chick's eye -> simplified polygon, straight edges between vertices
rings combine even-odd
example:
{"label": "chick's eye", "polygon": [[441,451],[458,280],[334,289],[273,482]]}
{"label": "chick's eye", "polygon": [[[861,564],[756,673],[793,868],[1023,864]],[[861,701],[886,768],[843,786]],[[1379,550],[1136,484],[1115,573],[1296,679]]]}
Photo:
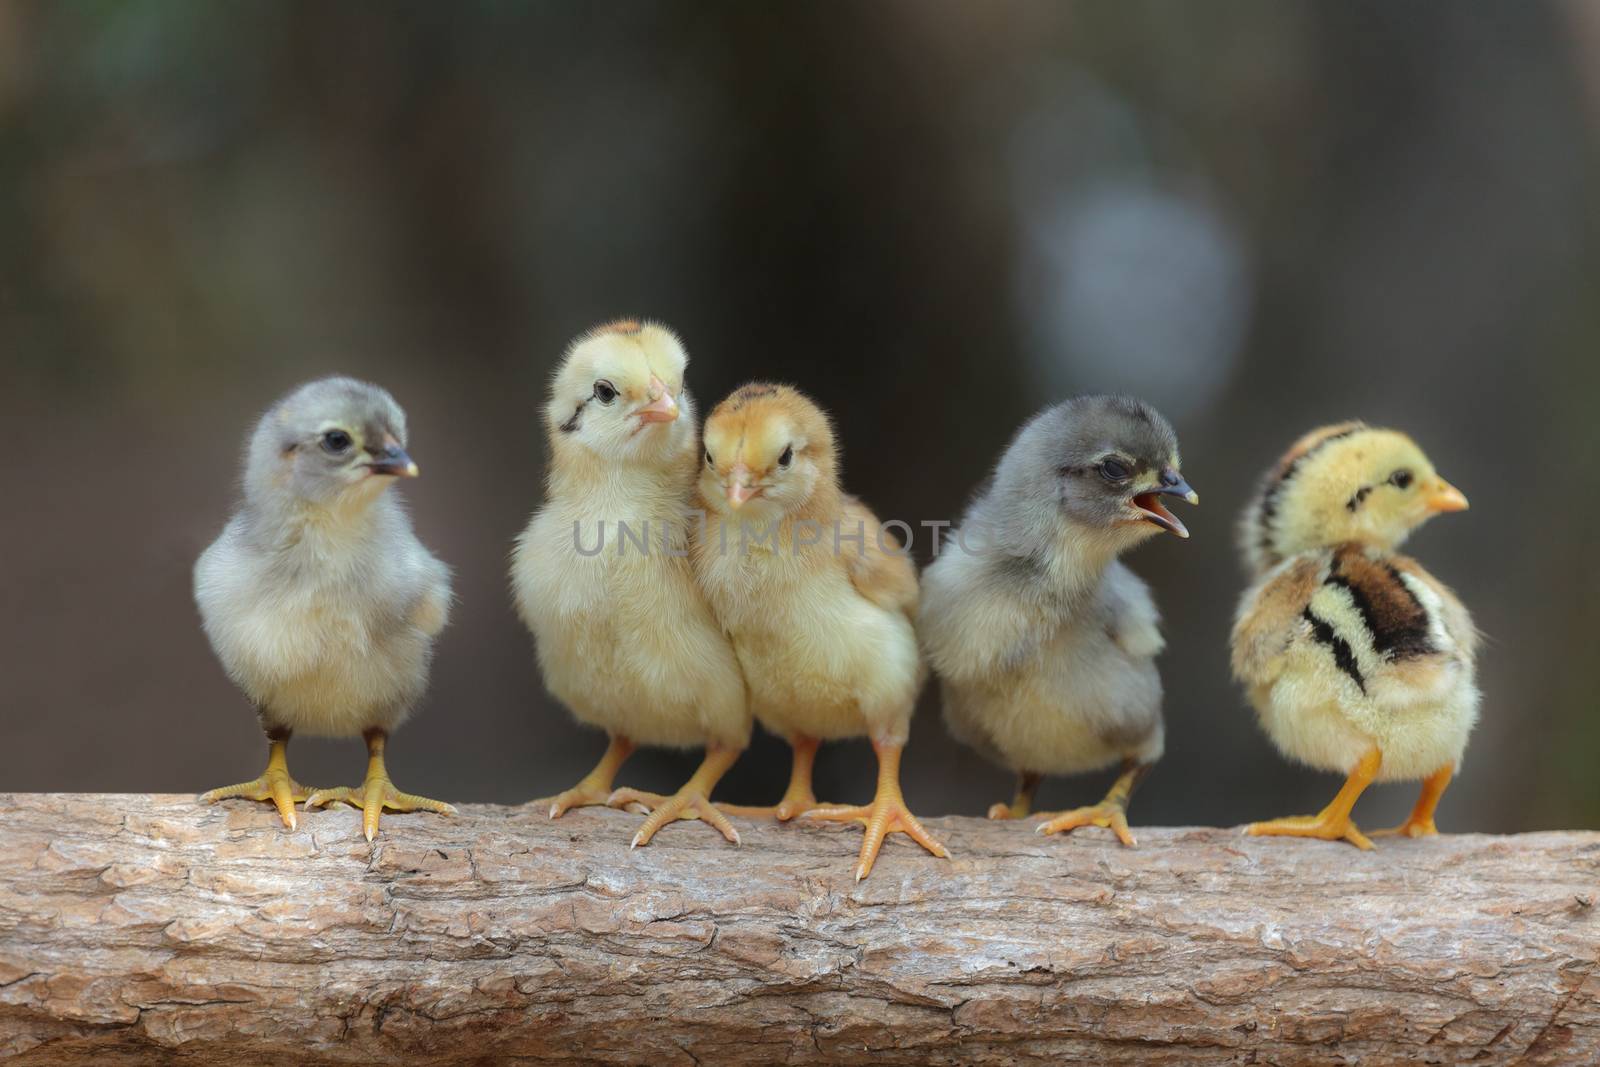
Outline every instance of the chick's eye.
{"label": "chick's eye", "polygon": [[1406,469],[1402,469],[1394,472],[1390,477],[1389,481],[1396,487],[1402,490],[1408,489],[1413,484],[1414,476],[1412,472]]}
{"label": "chick's eye", "polygon": [[708,466],[714,466],[714,461],[709,449],[705,449],[704,456],[705,461]]}
{"label": "chick's eye", "polygon": [[791,465],[793,458],[793,448],[791,444],[784,451],[779,458],[779,465],[786,468]]}
{"label": "chick's eye", "polygon": [[331,454],[340,454],[345,452],[351,447],[352,439],[347,432],[340,430],[329,430],[322,435],[321,443],[323,448]]}
{"label": "chick's eye", "polygon": [[1100,474],[1107,480],[1113,482],[1120,482],[1125,480],[1130,476],[1131,472],[1127,464],[1113,456],[1102,460],[1098,468]]}
{"label": "chick's eye", "polygon": [[604,405],[608,405],[614,402],[619,393],[613,384],[606,380],[597,380],[594,386],[594,397]]}

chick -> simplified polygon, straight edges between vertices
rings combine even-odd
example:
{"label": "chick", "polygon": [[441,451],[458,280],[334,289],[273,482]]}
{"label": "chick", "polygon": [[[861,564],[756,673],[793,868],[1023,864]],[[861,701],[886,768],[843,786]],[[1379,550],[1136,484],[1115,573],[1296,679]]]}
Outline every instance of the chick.
{"label": "chick", "polygon": [[[400,500],[390,489],[398,477],[415,477],[418,469],[406,452],[406,417],[389,393],[373,385],[338,376],[305,384],[270,407],[249,438],[243,479],[244,503],[194,567],[194,593],[209,641],[228,674],[254,704],[269,741],[269,766],[257,780],[210,791],[200,798],[207,804],[230,796],[274,802],[286,828],[296,829],[295,800],[311,807],[342,800],[362,808],[365,837],[375,838],[382,809],[455,813],[447,803],[398,792],[388,778],[383,759],[387,736],[407,718],[426,687],[434,639],[447,621],[451,599],[449,570],[417,540]],[[364,736],[370,753],[365,786],[313,792],[293,781],[286,768],[286,743],[295,730],[319,736]]]}
{"label": "chick", "polygon": [[1021,427],[991,477],[925,575],[918,631],[941,686],[945,719],[955,737],[1020,776],[1015,800],[989,809],[990,818],[1026,818],[1041,775],[1085,772],[1120,762],[1123,770],[1103,802],[1046,817],[1038,832],[1055,833],[1091,824],[1111,829],[1125,845],[1134,845],[1125,814],[1131,793],[1163,751],[1162,689],[1153,658],[1164,646],[1148,587],[1118,560],[1120,554],[1163,530],[1187,539],[1187,529],[1160,501],[1164,495],[1199,503],[1181,474],[1176,436],[1162,415],[1135,399],[1089,395],[1049,407]]}
{"label": "chick", "polygon": [[[683,385],[687,356],[676,335],[661,325],[624,320],[596,328],[573,341],[555,375],[546,412],[551,457],[546,498],[516,542],[511,569],[513,594],[520,616],[533,634],[545,684],[579,721],[606,730],[611,742],[599,764],[575,786],[549,800],[550,818],[583,805],[642,806],[652,809],[632,842],[643,845],[664,825],[676,819],[704,819],[737,844],[737,830],[709,800],[713,788],[747,744],[751,724],[743,681],[732,648],[695,583],[688,555],[698,450],[693,404]],[[618,769],[637,744],[683,747],[706,745],[705,760],[686,785],[670,798],[612,787]]]}
{"label": "chick", "polygon": [[1299,440],[1267,476],[1240,524],[1241,549],[1256,579],[1241,601],[1231,641],[1233,673],[1245,686],[1267,734],[1286,757],[1348,777],[1335,799],[1319,815],[1252,824],[1248,833],[1346,840],[1366,850],[1373,845],[1349,817],[1357,798],[1373,780],[1424,780],[1421,796],[1407,821],[1390,832],[1415,837],[1435,834],[1434,809],[1459,764],[1479,710],[1474,663],[1478,638],[1467,612],[1451,591],[1413,560],[1395,552],[1411,531],[1435,514],[1467,509],[1467,498],[1440,477],[1416,443],[1402,433],[1353,422],[1317,429]]}
{"label": "chick", "polygon": [[[749,686],[751,710],[767,729],[789,740],[795,751],[790,787],[776,813],[783,819],[802,811],[818,819],[863,821],[866,831],[856,871],[858,882],[870,872],[887,833],[901,830],[940,858],[949,853],[923,829],[903,802],[898,770],[915,700],[924,678],[912,623],[918,598],[914,566],[865,505],[840,490],[834,436],[827,417],[811,400],[787,386],[750,383],[726,398],[707,419],[700,494],[708,514],[706,529],[693,548],[697,575],[736,651]],[[869,735],[880,762],[876,798],[866,807],[815,807],[809,772],[817,741]]]}

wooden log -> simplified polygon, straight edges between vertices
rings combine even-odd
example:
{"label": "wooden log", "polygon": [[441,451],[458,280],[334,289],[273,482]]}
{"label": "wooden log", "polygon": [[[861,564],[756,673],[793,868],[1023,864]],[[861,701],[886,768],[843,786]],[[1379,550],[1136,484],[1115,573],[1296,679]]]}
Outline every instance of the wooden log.
{"label": "wooden log", "polygon": [[0,795],[0,1051],[18,1064],[760,1064],[1271,1063],[1590,1064],[1600,1062],[1600,834],[1572,832],[1385,842],[1368,854],[1343,844],[1243,837],[1235,830],[1139,828],[1140,847],[1124,850],[1100,830],[1047,840],[1026,825],[957,817],[929,821],[955,857],[942,862],[895,837],[865,883],[851,881],[859,834],[849,827],[741,823],[741,848],[693,822],[668,827],[648,848],[628,849],[637,815],[587,808],[553,822],[533,808],[464,807],[459,818],[385,815],[380,838],[368,845],[352,808],[307,813],[289,834],[266,806],[236,801],[206,809],[187,796],[11,795]]}

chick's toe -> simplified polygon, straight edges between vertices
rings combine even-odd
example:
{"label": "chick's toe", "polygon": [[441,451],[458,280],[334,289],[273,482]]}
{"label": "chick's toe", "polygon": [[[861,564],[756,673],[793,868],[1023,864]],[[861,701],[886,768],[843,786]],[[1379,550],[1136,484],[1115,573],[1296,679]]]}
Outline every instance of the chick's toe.
{"label": "chick's toe", "polygon": [[368,731],[369,765],[363,785],[359,787],[339,787],[314,791],[306,799],[306,808],[319,808],[332,803],[347,803],[363,810],[363,834],[370,843],[378,833],[381,812],[385,809],[398,812],[427,811],[450,816],[457,814],[456,808],[449,803],[399,791],[388,777],[383,757],[385,737],[382,731]]}
{"label": "chick's toe", "polygon": [[237,798],[274,804],[285,827],[291,831],[297,829],[297,818],[294,808],[295,803],[306,800],[312,791],[291,778],[286,767],[286,746],[284,742],[273,741],[268,765],[260,777],[250,781],[209,790],[199,796],[200,803],[213,804],[224,799]]}
{"label": "chick's toe", "polygon": [[724,813],[710,801],[710,795],[715,785],[737,759],[742,750],[713,746],[707,753],[700,767],[678,792],[669,796],[628,788],[614,790],[608,801],[609,806],[629,810],[645,809],[650,813],[633,838],[631,848],[648,844],[658,830],[673,821],[700,820],[715,828],[732,844],[740,844],[740,836]]}

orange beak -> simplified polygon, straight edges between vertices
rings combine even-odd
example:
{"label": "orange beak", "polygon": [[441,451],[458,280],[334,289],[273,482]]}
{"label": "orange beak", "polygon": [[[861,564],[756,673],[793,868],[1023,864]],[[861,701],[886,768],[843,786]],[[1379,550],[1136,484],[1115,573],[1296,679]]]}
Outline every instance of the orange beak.
{"label": "orange beak", "polygon": [[659,422],[672,422],[679,416],[679,408],[670,390],[657,376],[651,376],[649,387],[652,402],[635,412],[642,423]]}
{"label": "orange beak", "polygon": [[725,484],[726,497],[730,507],[736,510],[747,501],[761,492],[761,488],[751,485],[751,473],[743,463],[738,463],[730,471]]}
{"label": "orange beak", "polygon": [[1427,497],[1425,503],[1430,512],[1439,513],[1468,510],[1469,503],[1466,497],[1456,488],[1440,478]]}

